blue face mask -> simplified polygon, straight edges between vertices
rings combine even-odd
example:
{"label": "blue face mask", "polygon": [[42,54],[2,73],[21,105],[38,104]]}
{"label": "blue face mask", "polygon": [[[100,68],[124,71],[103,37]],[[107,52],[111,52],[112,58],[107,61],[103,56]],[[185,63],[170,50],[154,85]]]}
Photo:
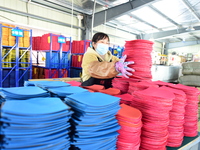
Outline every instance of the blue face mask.
{"label": "blue face mask", "polygon": [[108,45],[107,44],[99,43],[98,42],[96,50],[98,54],[103,55],[105,55],[108,51]]}

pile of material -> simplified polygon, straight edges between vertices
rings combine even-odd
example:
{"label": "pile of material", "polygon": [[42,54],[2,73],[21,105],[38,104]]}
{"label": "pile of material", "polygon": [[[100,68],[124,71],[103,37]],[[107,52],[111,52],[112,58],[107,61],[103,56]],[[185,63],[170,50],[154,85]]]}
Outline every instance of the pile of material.
{"label": "pile of material", "polygon": [[152,79],[151,70],[152,62],[151,53],[153,49],[153,42],[146,40],[134,40],[130,41],[126,41],[124,55],[127,55],[127,57],[126,61],[134,61],[134,64],[132,65],[130,65],[128,66],[132,68],[136,71],[133,73],[133,77],[137,76],[146,79]]}

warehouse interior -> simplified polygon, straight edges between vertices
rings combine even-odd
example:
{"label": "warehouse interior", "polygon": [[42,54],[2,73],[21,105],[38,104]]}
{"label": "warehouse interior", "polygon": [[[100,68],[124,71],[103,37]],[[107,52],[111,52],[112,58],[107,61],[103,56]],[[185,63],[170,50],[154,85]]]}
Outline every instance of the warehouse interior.
{"label": "warehouse interior", "polygon": [[[0,115],[2,130],[0,141],[1,149],[26,150],[30,148],[37,149],[54,149],[87,150],[91,148],[95,150],[166,150],[196,150],[200,149],[200,120],[198,108],[199,101],[200,75],[200,1],[196,0],[1,0],[0,5],[0,104],[1,111]],[[121,74],[112,80],[113,89],[107,90],[100,86],[85,87],[80,85],[83,71],[82,63],[85,52],[92,45],[91,41],[94,34],[99,32],[106,33],[110,38],[109,49],[113,56],[121,59],[127,54],[127,61],[135,61],[134,65],[129,66],[136,71],[129,78],[124,79]],[[50,110],[39,106],[38,99],[49,107],[53,107],[53,101],[63,101],[56,104],[58,109]],[[98,101],[110,99],[105,103],[98,104],[103,110],[96,109],[97,104],[90,101],[95,97]],[[20,143],[27,137],[31,139],[30,133],[33,133],[32,138],[39,139],[24,145]],[[54,121],[58,118],[64,129],[68,128],[69,133],[65,133]],[[102,123],[97,126],[92,120],[97,121],[102,115],[107,123]],[[41,132],[44,127],[53,135],[48,134],[49,140],[45,139],[48,135]],[[50,117],[53,123],[52,127],[45,124]],[[94,131],[95,136],[88,136],[89,130]],[[112,116],[113,121],[108,124],[106,119]],[[65,120],[55,115],[57,113],[66,117]],[[88,97],[88,102],[83,101],[80,97]],[[153,132],[152,125],[159,128]],[[39,109],[34,114],[30,109]],[[47,103],[47,97],[51,97],[51,102]],[[17,103],[30,98],[35,98],[28,101]],[[34,127],[38,123],[42,130]],[[147,103],[146,98],[155,102]],[[30,125],[33,131],[29,130],[26,125]],[[15,105],[19,106],[18,110],[14,110]],[[17,143],[17,138],[21,138],[21,142]],[[138,115],[131,116],[131,111]],[[23,91],[30,93],[25,96]],[[45,115],[37,118],[40,113]],[[106,116],[103,111],[109,111]],[[54,141],[59,144],[51,145]],[[95,128],[90,127],[93,122]],[[113,122],[117,120],[118,126]],[[18,125],[15,121],[23,123]],[[19,128],[19,133],[14,129]],[[171,91],[166,93],[162,90]],[[32,107],[32,103],[37,105]],[[30,121],[32,116],[34,121]],[[120,105],[116,106],[117,101]],[[47,113],[49,117],[45,118]],[[6,128],[8,123],[10,127]]]}

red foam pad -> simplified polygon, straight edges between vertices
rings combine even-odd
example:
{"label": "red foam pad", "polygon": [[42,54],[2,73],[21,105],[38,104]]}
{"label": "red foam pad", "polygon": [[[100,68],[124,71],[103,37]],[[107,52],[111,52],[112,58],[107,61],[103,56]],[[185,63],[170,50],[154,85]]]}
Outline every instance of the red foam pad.
{"label": "red foam pad", "polygon": [[75,81],[67,81],[69,82],[65,82],[71,85],[72,86],[80,86],[81,84],[81,82]]}
{"label": "red foam pad", "polygon": [[122,92],[118,89],[114,88],[107,88],[109,89],[98,90],[98,92],[99,92],[111,95],[118,95]]}
{"label": "red foam pad", "polygon": [[96,84],[89,86],[82,86],[83,88],[88,89],[95,91],[97,91],[105,89],[103,85],[99,85]]}

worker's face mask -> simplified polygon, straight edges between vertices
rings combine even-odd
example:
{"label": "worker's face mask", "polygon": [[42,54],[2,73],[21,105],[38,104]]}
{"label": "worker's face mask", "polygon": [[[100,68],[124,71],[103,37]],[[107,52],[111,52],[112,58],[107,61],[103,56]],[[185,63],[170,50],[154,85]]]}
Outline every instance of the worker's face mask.
{"label": "worker's face mask", "polygon": [[105,55],[108,51],[108,45],[107,44],[99,43],[98,42],[96,50],[98,54],[103,55]]}

